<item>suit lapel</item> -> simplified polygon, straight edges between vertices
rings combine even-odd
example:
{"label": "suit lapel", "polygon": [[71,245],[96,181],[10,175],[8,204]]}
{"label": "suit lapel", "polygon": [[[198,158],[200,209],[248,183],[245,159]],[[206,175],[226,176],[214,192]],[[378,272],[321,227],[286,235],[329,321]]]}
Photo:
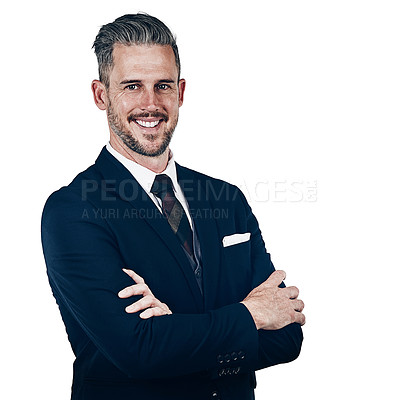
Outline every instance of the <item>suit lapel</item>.
{"label": "suit lapel", "polygon": [[203,312],[203,299],[192,269],[185,253],[165,218],[161,216],[156,206],[129,171],[104,148],[96,161],[96,164],[102,173],[105,180],[111,186],[115,185],[115,191],[119,197],[131,204],[138,211],[138,215],[146,215],[145,220],[149,227],[156,233],[172,254],[176,260],[181,270],[184,275],[193,295],[193,297],[199,312]]}
{"label": "suit lapel", "polygon": [[213,309],[217,293],[217,288],[219,279],[220,261],[221,263],[220,243],[217,226],[215,219],[214,210],[208,198],[207,189],[197,177],[191,171],[176,164],[179,184],[184,192],[197,233],[200,244],[200,248],[202,256],[203,272],[203,284],[204,302],[205,310]]}

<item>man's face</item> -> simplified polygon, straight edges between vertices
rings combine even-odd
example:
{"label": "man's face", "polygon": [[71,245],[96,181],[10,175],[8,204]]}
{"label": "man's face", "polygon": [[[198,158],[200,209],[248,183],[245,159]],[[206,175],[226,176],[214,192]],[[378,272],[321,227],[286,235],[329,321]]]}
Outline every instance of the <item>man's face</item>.
{"label": "man's face", "polygon": [[182,104],[185,85],[185,80],[178,81],[178,72],[173,51],[170,46],[150,45],[136,45],[126,46],[118,44],[114,46],[113,55],[114,64],[110,74],[110,85],[107,91],[107,113],[110,130],[119,137],[127,148],[139,154],[153,157],[162,154],[167,148],[171,139],[178,120],[179,108]]}

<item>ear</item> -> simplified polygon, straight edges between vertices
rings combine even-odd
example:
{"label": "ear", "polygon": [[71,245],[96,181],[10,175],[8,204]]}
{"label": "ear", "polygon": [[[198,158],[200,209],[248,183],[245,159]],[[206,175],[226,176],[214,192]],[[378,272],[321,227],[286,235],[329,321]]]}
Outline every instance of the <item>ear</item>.
{"label": "ear", "polygon": [[98,80],[93,80],[91,86],[92,92],[94,97],[94,101],[97,107],[101,110],[106,110],[107,108],[107,98],[105,85],[102,82]]}
{"label": "ear", "polygon": [[186,81],[184,79],[180,79],[178,83],[179,94],[179,107],[181,107],[183,103],[185,89],[186,85]]}

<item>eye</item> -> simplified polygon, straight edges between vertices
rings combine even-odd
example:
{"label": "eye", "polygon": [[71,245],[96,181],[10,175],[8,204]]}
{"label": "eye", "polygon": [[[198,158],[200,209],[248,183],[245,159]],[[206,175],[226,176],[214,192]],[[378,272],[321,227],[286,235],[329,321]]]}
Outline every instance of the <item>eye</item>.
{"label": "eye", "polygon": [[166,90],[170,88],[170,85],[162,83],[161,83],[157,85],[157,88],[160,90]]}
{"label": "eye", "polygon": [[140,87],[139,86],[138,84],[130,84],[128,85],[124,88],[130,91],[136,90]]}

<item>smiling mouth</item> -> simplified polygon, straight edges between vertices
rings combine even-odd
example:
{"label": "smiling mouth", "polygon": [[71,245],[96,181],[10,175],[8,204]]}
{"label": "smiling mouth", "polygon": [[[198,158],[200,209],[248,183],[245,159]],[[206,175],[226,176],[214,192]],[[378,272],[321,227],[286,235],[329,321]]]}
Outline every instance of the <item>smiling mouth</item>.
{"label": "smiling mouth", "polygon": [[157,126],[162,120],[162,119],[154,121],[149,121],[137,119],[133,120],[140,126],[142,127],[149,128],[153,128]]}

